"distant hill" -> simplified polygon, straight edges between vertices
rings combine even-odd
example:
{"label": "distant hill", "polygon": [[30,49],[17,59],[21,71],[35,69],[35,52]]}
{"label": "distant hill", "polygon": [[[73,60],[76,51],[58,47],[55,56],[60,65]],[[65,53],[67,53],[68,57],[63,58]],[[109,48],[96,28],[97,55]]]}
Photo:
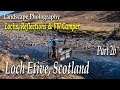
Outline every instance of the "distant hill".
{"label": "distant hill", "polygon": [[24,12],[22,11],[15,11],[9,14],[14,14]]}
{"label": "distant hill", "polygon": [[102,22],[100,21],[107,22],[120,22],[120,11],[16,11],[9,14],[20,14],[21,15],[26,14],[26,15],[31,13],[38,14],[56,14],[61,16],[61,18],[65,18],[63,19],[70,17],[74,18],[72,19],[77,18],[78,21],[82,20],[83,21],[95,21],[100,22],[98,21]]}
{"label": "distant hill", "polygon": [[[61,19],[60,17],[60,21],[72,23],[80,23],[81,25],[81,29],[84,30],[111,30],[114,26],[114,25],[118,26],[119,23],[120,25],[120,11],[16,11],[10,14],[21,14],[19,15],[27,14],[25,15],[33,13],[36,14],[48,14],[46,15],[53,14],[60,15]],[[1,16],[0,19],[0,24],[7,22],[14,22],[18,23],[23,21],[21,20],[3,20],[3,16]],[[32,21],[32,22],[36,22],[47,23],[52,21],[33,20]],[[26,21],[28,22],[31,20]]]}

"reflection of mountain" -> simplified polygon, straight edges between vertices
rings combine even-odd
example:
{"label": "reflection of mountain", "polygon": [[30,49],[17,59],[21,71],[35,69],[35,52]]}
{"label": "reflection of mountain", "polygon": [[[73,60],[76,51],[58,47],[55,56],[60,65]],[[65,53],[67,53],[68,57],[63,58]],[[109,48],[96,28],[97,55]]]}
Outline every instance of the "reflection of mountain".
{"label": "reflection of mountain", "polygon": [[37,60],[41,60],[39,61],[44,60],[47,58],[47,52],[48,50],[46,46],[32,46],[34,47],[30,47],[21,49],[16,49],[10,50],[11,53],[15,55],[28,55],[32,58],[36,59]]}

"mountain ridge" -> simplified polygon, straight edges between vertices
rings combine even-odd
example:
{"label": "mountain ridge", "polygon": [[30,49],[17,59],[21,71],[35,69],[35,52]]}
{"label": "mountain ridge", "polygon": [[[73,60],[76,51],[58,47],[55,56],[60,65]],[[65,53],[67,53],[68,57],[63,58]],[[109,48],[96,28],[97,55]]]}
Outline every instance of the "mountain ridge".
{"label": "mountain ridge", "polygon": [[[73,23],[80,23],[81,25],[81,30],[95,30],[99,31],[97,30],[102,31],[100,30],[105,31],[103,30],[109,31],[113,29],[115,25],[116,28],[116,26],[118,27],[120,23],[120,11],[16,11],[11,14],[22,15],[27,15],[32,13],[33,14],[42,14],[49,15],[53,14],[60,15],[60,20],[59,20],[60,22]],[[15,22],[16,23],[20,23],[24,21],[20,20],[4,20],[2,15],[0,18],[0,24],[4,24],[6,22],[11,23]],[[35,23],[33,22],[42,23],[51,23],[55,21],[45,20],[47,21],[41,20],[27,20],[23,22],[31,22]]]}

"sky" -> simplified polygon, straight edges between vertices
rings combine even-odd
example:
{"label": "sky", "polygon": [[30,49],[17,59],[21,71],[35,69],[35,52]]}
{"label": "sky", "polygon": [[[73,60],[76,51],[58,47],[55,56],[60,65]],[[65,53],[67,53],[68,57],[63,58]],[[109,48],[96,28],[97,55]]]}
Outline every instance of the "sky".
{"label": "sky", "polygon": [[0,16],[6,14],[8,14],[13,12],[15,11],[0,11]]}

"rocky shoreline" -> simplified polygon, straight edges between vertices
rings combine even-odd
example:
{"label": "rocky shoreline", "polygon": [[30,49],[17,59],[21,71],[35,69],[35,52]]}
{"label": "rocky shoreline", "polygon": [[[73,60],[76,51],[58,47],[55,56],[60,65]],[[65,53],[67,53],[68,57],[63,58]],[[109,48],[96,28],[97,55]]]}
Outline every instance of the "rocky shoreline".
{"label": "rocky shoreline", "polygon": [[[39,62],[37,61],[31,60],[29,56],[28,55],[24,55],[16,57],[16,58],[12,56],[7,52],[1,51],[0,58],[0,79],[85,79],[81,76],[80,76],[73,74],[63,74],[65,75],[61,74],[56,74],[50,73],[49,77],[47,74],[29,74],[31,75],[27,74],[15,74],[17,73],[11,74],[6,74],[6,69],[5,71],[6,68],[5,63],[8,62],[9,63],[9,67],[13,66],[11,65],[16,65],[17,66],[18,64],[19,66],[21,61],[25,63],[31,62],[29,61],[36,63],[34,62]],[[27,68],[27,65],[26,64],[23,66]],[[25,69],[26,73],[27,71],[26,70],[28,69]],[[52,70],[51,68],[50,70]],[[41,64],[42,66],[42,63]]]}
{"label": "rocky shoreline", "polygon": [[[12,30],[14,31],[5,30],[1,29],[0,32],[0,48],[1,52],[0,57],[0,67],[1,65],[0,72],[0,78],[7,79],[71,79],[69,78],[76,79],[83,79],[83,77],[75,75],[53,75],[53,74],[49,77],[45,75],[33,75],[35,76],[31,75],[32,76],[24,75],[6,75],[2,74],[4,73],[3,67],[4,69],[4,64],[6,60],[7,57],[8,62],[15,63],[19,64],[18,63],[19,60],[25,60],[26,57],[26,61],[24,62],[28,62],[30,59],[27,58],[30,56],[25,55],[27,56],[23,56],[16,58],[18,59],[14,58],[11,58],[11,57],[7,51],[17,48],[23,48],[32,46],[43,45],[47,45],[47,42],[51,39],[49,38],[53,38],[54,34],[55,33],[50,34],[48,31],[48,33],[44,32],[40,32],[37,34],[35,34],[31,32],[22,31],[18,31]],[[102,39],[101,40],[97,39],[94,37],[86,37],[76,38],[68,36],[66,37],[60,36],[62,37],[56,37],[59,38],[66,38],[66,46],[67,46],[73,49],[73,50],[80,51],[91,51],[93,48],[93,52],[95,50],[100,43]],[[119,40],[117,41],[118,40],[114,41],[116,40],[111,40],[111,42],[106,43],[109,45],[116,44],[114,45],[119,46],[120,44]]]}
{"label": "rocky shoreline", "polygon": [[[47,42],[52,38],[53,38],[54,32],[53,35],[49,35],[48,33],[50,32],[46,33],[44,31],[41,35],[41,33],[39,33],[36,35],[37,34],[27,32],[23,31],[18,31],[12,30],[14,31],[4,30],[0,30],[0,48],[2,48],[8,50],[16,48],[19,48],[32,46],[43,45],[47,46]],[[58,39],[62,39],[60,38],[64,39],[65,37],[66,41],[66,46],[70,47],[77,50],[86,50],[91,48],[95,48],[100,44],[103,39],[99,40],[95,38],[97,37],[92,36],[94,37],[90,36],[88,37],[84,36],[80,38],[73,38],[70,36],[63,36],[61,37],[57,37]],[[120,43],[119,40],[111,40],[111,41],[106,44],[108,45],[110,45],[114,44],[118,46],[119,46]]]}

